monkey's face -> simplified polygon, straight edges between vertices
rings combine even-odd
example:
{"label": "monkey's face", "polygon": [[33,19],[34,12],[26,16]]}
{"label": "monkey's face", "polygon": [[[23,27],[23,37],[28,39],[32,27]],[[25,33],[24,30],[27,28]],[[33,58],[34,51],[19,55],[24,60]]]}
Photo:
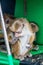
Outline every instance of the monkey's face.
{"label": "monkey's face", "polygon": [[11,31],[14,32],[16,37],[19,36],[20,33],[22,33],[23,26],[24,28],[23,22],[19,21],[21,20],[16,20],[12,25],[10,28]]}

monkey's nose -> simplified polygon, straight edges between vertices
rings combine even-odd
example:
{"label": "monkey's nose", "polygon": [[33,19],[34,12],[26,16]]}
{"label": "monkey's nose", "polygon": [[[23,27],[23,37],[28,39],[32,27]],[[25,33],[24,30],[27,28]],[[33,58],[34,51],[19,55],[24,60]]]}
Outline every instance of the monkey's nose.
{"label": "monkey's nose", "polygon": [[18,37],[20,35],[17,33],[15,33],[15,37]]}

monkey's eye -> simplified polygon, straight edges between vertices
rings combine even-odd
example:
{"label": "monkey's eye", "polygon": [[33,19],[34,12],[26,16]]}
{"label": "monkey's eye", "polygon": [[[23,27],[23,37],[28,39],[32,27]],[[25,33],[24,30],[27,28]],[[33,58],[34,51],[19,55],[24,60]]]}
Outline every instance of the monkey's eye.
{"label": "monkey's eye", "polygon": [[9,40],[13,39],[12,38],[12,34],[9,34],[8,37]]}
{"label": "monkey's eye", "polygon": [[9,19],[6,19],[6,23],[9,24]]}
{"label": "monkey's eye", "polygon": [[20,34],[22,32],[14,32]]}
{"label": "monkey's eye", "polygon": [[12,36],[9,36],[8,38],[9,42],[12,42]]}
{"label": "monkey's eye", "polygon": [[9,21],[9,19],[7,22],[8,25]]}
{"label": "monkey's eye", "polygon": [[12,36],[9,36],[9,39],[12,39]]}

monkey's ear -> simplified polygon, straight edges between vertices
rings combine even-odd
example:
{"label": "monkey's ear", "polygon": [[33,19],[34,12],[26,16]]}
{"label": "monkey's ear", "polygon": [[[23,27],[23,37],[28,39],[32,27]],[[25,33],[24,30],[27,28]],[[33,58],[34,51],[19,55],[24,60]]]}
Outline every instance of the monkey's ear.
{"label": "monkey's ear", "polygon": [[33,32],[38,32],[39,31],[39,27],[34,23],[30,23],[30,24],[32,28]]}
{"label": "monkey's ear", "polygon": [[4,18],[5,20],[9,18],[9,15],[5,13],[4,14]]}

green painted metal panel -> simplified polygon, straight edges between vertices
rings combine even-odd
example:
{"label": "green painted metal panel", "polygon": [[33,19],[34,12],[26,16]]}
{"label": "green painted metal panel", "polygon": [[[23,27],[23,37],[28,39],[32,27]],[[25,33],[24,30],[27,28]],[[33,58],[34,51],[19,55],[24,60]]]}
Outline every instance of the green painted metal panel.
{"label": "green painted metal panel", "polygon": [[15,9],[14,16],[18,18],[21,17],[25,16],[24,15],[24,10],[23,12],[24,8],[23,0],[16,0],[16,4]]}

